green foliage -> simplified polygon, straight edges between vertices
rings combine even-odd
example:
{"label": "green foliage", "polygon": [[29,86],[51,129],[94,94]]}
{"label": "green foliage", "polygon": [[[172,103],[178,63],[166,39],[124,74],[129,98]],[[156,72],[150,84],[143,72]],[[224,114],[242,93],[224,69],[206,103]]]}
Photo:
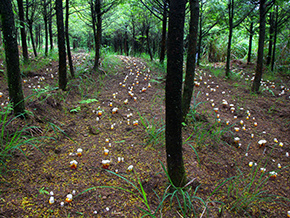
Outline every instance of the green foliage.
{"label": "green foliage", "polygon": [[46,195],[44,194],[48,195],[51,194],[45,189],[47,188],[43,187],[39,189],[39,194]]}
{"label": "green foliage", "polygon": [[40,100],[42,102],[49,98],[49,97],[54,95],[55,93],[52,91],[59,89],[56,87],[52,87],[48,85],[42,88],[37,89],[33,89],[33,94],[30,96],[27,97],[31,99],[31,100],[36,99]]}
{"label": "green foliage", "polygon": [[81,107],[79,106],[77,106],[77,107],[70,110],[71,113],[77,113],[81,111]]}
{"label": "green foliage", "polygon": [[[261,206],[265,203],[272,202],[279,203],[279,200],[290,201],[290,199],[285,198],[277,195],[274,195],[266,188],[267,182],[270,178],[269,173],[260,172],[260,163],[256,166],[251,168],[250,174],[245,173],[238,169],[238,175],[233,178],[227,185],[227,201],[225,206],[227,211],[235,211],[243,214],[247,214],[247,216],[251,216],[251,211],[259,211],[261,214]],[[266,164],[262,167],[266,168]]]}
{"label": "green foliage", "polygon": [[178,208],[181,212],[183,217],[188,217],[194,215],[195,218],[197,216],[196,209],[197,206],[200,210],[202,206],[203,207],[207,210],[208,210],[206,201],[196,195],[199,186],[195,187],[190,185],[194,182],[195,178],[190,181],[183,187],[176,187],[171,180],[169,175],[165,167],[161,161],[162,168],[165,173],[170,184],[166,190],[163,196],[162,202],[164,202],[166,198],[170,198],[170,204],[172,207],[174,200],[174,198],[177,203]]}
{"label": "green foliage", "polygon": [[[98,102],[98,100],[96,99],[84,99],[86,100],[82,100],[78,103],[81,104],[89,104],[93,102]],[[70,110],[70,113],[77,113],[81,111],[81,106],[78,106]]]}
{"label": "green foliage", "polygon": [[98,102],[98,100],[96,99],[84,99],[86,100],[82,100],[78,103],[83,104],[89,104],[93,102]]}
{"label": "green foliage", "polygon": [[165,127],[164,120],[160,119],[160,120],[155,116],[149,120],[145,117],[143,116],[137,111],[139,115],[140,119],[145,131],[146,145],[148,145],[150,144],[154,146],[162,144],[164,144],[165,138]]}
{"label": "green foliage", "polygon": [[118,72],[122,69],[123,65],[122,60],[121,62],[120,58],[117,58],[115,54],[113,54],[110,52],[105,56],[101,63],[101,66],[104,71],[110,75],[114,75],[118,74]]}
{"label": "green foliage", "polygon": [[18,117],[23,115],[21,115],[14,117],[11,115],[12,107],[9,103],[9,105],[3,108],[0,107],[0,160],[0,173],[5,172],[8,168],[6,164],[12,158],[16,150],[20,151],[25,157],[27,155],[23,149],[29,147],[35,148],[39,150],[39,146],[41,143],[40,139],[42,138],[41,136],[37,137],[33,136],[34,129],[38,128],[35,126],[21,125],[16,129],[12,127],[12,123],[17,122]]}
{"label": "green foliage", "polygon": [[39,56],[30,60],[28,63],[22,63],[20,67],[22,73],[25,78],[28,72],[35,72],[42,69],[48,67],[46,66],[50,66],[52,61],[57,61],[58,59],[58,51],[56,50],[51,50],[48,54],[48,56]]}
{"label": "green foliage", "polygon": [[[199,91],[197,94],[193,94],[193,98],[191,107],[187,116],[186,124],[183,128],[190,128],[193,130],[191,134],[185,141],[185,143],[188,143],[194,151],[197,156],[199,160],[198,155],[196,150],[195,149],[191,144],[192,143],[196,144],[197,147],[203,147],[208,145],[212,145],[212,146],[216,145],[217,142],[221,142],[221,138],[225,133],[230,131],[231,126],[227,126],[223,128],[220,124],[217,119],[211,120],[210,121],[208,117],[214,117],[216,116],[211,116],[212,111],[204,111],[204,109],[202,114],[198,113],[198,108],[204,104],[206,102],[199,102],[198,99]],[[209,116],[205,116],[205,114],[207,115]]]}
{"label": "green foliage", "polygon": [[189,114],[187,116],[187,121],[192,122],[196,122],[197,120],[196,121],[196,116],[198,115],[197,111],[198,107],[205,103],[206,102],[200,102],[197,100],[200,93],[199,90],[195,96],[195,90],[193,90],[192,98],[192,102],[190,107]]}

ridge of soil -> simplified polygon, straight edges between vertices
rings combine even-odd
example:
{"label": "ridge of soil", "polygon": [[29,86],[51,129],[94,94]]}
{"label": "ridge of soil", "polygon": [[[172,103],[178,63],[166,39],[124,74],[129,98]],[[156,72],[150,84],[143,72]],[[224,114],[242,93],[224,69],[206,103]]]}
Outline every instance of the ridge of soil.
{"label": "ridge of soil", "polygon": [[[137,185],[139,176],[149,201],[150,207],[154,211],[159,203],[155,193],[162,195],[167,186],[167,179],[159,161],[166,164],[165,156],[164,135],[159,133],[155,141],[148,142],[153,136],[149,135],[164,127],[164,83],[144,61],[138,58],[122,56],[115,56],[124,63],[115,75],[105,71],[101,74],[90,73],[82,80],[86,87],[77,79],[68,84],[68,91],[53,90],[37,96],[27,102],[26,108],[33,113],[28,122],[39,127],[32,130],[31,135],[56,137],[56,140],[45,139],[41,151],[27,147],[23,148],[26,156],[16,150],[14,157],[7,165],[11,171],[0,174],[1,181],[0,188],[0,215],[4,217],[140,217],[144,214],[139,208],[147,209],[139,198],[140,194],[124,180],[102,168],[102,160],[111,160],[109,169]],[[266,182],[263,189],[277,195],[289,198],[290,188],[289,158],[285,154],[289,152],[290,132],[289,84],[283,82],[284,88],[266,81],[264,86],[273,86],[271,92],[266,91],[259,95],[252,95],[248,90],[248,82],[252,75],[245,67],[236,66],[237,70],[243,71],[242,76],[248,79],[239,81],[227,80],[213,76],[211,71],[198,69],[192,106],[195,114],[196,123],[189,119],[183,129],[185,169],[189,180],[196,178],[195,186],[200,185],[197,195],[203,199],[207,198],[223,180],[238,175],[239,169],[247,174],[255,167],[249,167],[249,162],[259,163],[257,167],[266,166],[265,178],[271,170],[278,172],[277,178]],[[51,86],[57,85],[57,63],[53,62],[43,70],[27,74],[23,86],[25,96],[33,94],[32,88]],[[211,199],[225,202],[226,206],[222,210],[219,202],[208,204],[209,217],[245,217],[245,213],[238,211],[228,212],[231,199],[226,196],[226,190],[223,186]],[[261,206],[262,210],[252,209],[247,212],[253,217],[285,217],[290,204],[277,204],[273,201]],[[176,207],[171,208],[168,200],[157,217],[179,217]],[[221,106],[223,98],[230,104],[234,104],[235,111],[231,112],[229,108]],[[196,214],[202,215],[204,208],[200,202],[196,202]],[[76,193],[71,203],[65,201],[67,194],[72,193],[74,189]],[[74,55],[74,62],[79,62],[86,59],[86,55]],[[0,103],[5,103],[9,92],[5,88]],[[54,192],[55,203],[50,205],[48,192]],[[206,125],[207,131],[198,131],[193,135],[193,129]],[[121,187],[130,190],[134,194],[115,189],[106,186]],[[78,162],[77,169],[70,169],[70,163],[73,159]],[[261,138],[267,140],[265,147],[259,147],[258,142]],[[278,146],[274,141],[274,137],[283,143],[283,147]],[[234,141],[234,137],[240,137],[240,147]],[[78,147],[83,149],[82,156],[76,154]],[[2,75],[0,88],[6,86]],[[104,156],[104,147],[109,150],[109,154]],[[135,168],[132,172],[126,169],[131,165]],[[19,119],[15,125],[25,125]],[[118,157],[124,157],[124,162],[118,162]],[[112,109],[118,107],[118,112],[113,114]],[[212,109],[216,107],[220,108],[216,114]],[[98,110],[102,110],[102,115],[98,117]],[[234,131],[235,126],[240,128],[239,132]],[[60,202],[65,202],[64,207],[60,207]],[[133,121],[138,121],[138,125],[133,125]],[[278,162],[282,166],[281,170],[277,166]],[[197,157],[191,146],[196,149]],[[90,103],[88,99],[97,99]],[[130,88],[134,95],[130,96]],[[285,94],[278,96],[284,90]],[[123,103],[128,98],[128,104]],[[248,120],[248,110],[251,115]],[[84,99],[86,103],[79,103]],[[15,126],[8,130],[13,131]],[[244,124],[239,124],[242,119]],[[254,126],[255,121],[258,125]]]}

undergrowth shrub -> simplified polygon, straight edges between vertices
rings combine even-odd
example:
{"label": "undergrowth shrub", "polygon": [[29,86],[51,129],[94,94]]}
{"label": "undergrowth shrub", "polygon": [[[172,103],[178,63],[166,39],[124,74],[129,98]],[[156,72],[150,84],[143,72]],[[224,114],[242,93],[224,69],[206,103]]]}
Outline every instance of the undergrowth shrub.
{"label": "undergrowth shrub", "polygon": [[35,132],[36,126],[30,126],[27,124],[22,122],[21,123],[19,117],[23,115],[21,115],[14,117],[12,113],[12,106],[13,105],[9,104],[4,107],[0,107],[0,174],[7,171],[9,169],[7,164],[13,157],[14,152],[17,150],[21,152],[25,157],[26,155],[25,150],[31,148],[35,148],[39,150],[39,146],[41,143],[41,136],[32,136]]}

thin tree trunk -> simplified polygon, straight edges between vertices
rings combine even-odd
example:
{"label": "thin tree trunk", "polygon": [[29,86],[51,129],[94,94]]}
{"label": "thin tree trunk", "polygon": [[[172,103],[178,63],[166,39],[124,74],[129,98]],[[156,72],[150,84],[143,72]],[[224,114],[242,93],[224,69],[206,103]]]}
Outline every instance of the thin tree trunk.
{"label": "thin tree trunk", "polygon": [[15,25],[14,20],[14,14],[12,9],[12,5],[10,0],[0,0],[0,10],[2,27],[3,33],[3,37],[5,49],[5,56],[7,71],[7,75],[9,95],[10,100],[13,104],[14,114],[17,115],[24,115],[25,111],[24,98],[22,88],[22,84],[20,72],[19,61],[19,54],[17,42]]}
{"label": "thin tree trunk", "polygon": [[270,21],[269,36],[269,45],[267,58],[266,65],[269,66],[271,62],[272,56],[272,52],[273,40],[273,36],[275,31],[274,26],[274,16],[272,11],[270,14]]}
{"label": "thin tree trunk", "polygon": [[59,88],[63,90],[65,90],[66,89],[67,81],[66,60],[65,41],[64,27],[63,20],[63,13],[62,0],[56,0],[56,9],[57,21],[58,39],[59,59]]}
{"label": "thin tree trunk", "polygon": [[34,29],[35,29],[35,41],[36,49],[40,50],[39,49],[40,43],[39,44],[40,39],[39,26],[40,25],[36,25]]}
{"label": "thin tree trunk", "polygon": [[49,9],[48,20],[49,35],[50,43],[50,50],[52,50],[54,46],[53,43],[53,39],[52,24],[52,11],[51,4],[51,0],[50,0],[49,4],[49,8],[48,11]]}
{"label": "thin tree trunk", "polygon": [[65,30],[66,38],[67,52],[69,64],[70,70],[70,72],[73,79],[75,77],[73,64],[72,59],[70,47],[69,36],[68,30],[69,24],[69,0],[66,0],[66,13]]}
{"label": "thin tree trunk", "polygon": [[253,22],[251,22],[250,26],[250,30],[249,45],[248,52],[247,63],[250,63],[251,61],[251,57],[252,45],[253,33],[254,35],[253,28]]}
{"label": "thin tree trunk", "polygon": [[265,0],[260,0],[260,6],[259,10],[260,18],[259,24],[260,22],[259,33],[258,54],[257,61],[256,72],[254,80],[252,86],[252,90],[254,93],[258,93],[260,86],[260,82],[262,77],[263,69],[263,54],[264,48],[265,30],[265,16],[266,11]]}
{"label": "thin tree trunk", "polygon": [[29,3],[30,2],[26,1],[27,6],[26,7],[26,19],[27,21],[30,34],[31,42],[33,48],[34,56],[37,57],[36,45],[35,45],[33,33],[33,21],[34,11],[32,11],[32,14],[30,19],[29,16]]}
{"label": "thin tree trunk", "polygon": [[44,21],[45,37],[45,56],[47,56],[48,52],[48,21],[47,8],[47,4],[46,0],[43,0],[43,17]]}
{"label": "thin tree trunk", "polygon": [[44,19],[45,29],[45,56],[47,56],[48,52],[48,23],[47,18]]}
{"label": "thin tree trunk", "polygon": [[147,48],[148,52],[150,56],[150,59],[152,62],[153,58],[153,57],[150,45],[149,33],[150,31],[149,32],[150,28],[150,25],[148,25],[146,29],[146,34]]}
{"label": "thin tree trunk", "polygon": [[162,37],[161,41],[160,56],[160,62],[163,63],[165,58],[166,44],[166,34],[167,30],[166,32],[167,26],[167,10],[166,6],[167,4],[165,0],[164,3],[163,7],[163,12],[162,29]]}
{"label": "thin tree trunk", "polygon": [[168,58],[167,65],[166,94],[166,144],[167,164],[167,168],[169,176],[174,185],[178,187],[182,187],[187,183],[182,154],[182,124],[181,126],[182,118],[181,97],[183,66],[183,48],[184,26],[185,10],[186,0],[170,0],[169,18],[168,39],[168,47],[167,54]]}
{"label": "thin tree trunk", "polygon": [[230,0],[230,2],[228,6],[229,22],[229,35],[228,42],[227,53],[226,70],[226,77],[229,78],[230,78],[230,64],[231,48],[232,39],[233,25],[234,8],[234,0]]}
{"label": "thin tree trunk", "polygon": [[195,70],[196,54],[197,37],[198,33],[199,10],[199,1],[197,0],[191,0],[189,1],[190,5],[190,16],[189,33],[189,37],[188,50],[186,66],[186,73],[183,92],[182,101],[182,106],[183,122],[185,122],[187,114],[188,114],[192,97],[194,85]]}
{"label": "thin tree trunk", "polygon": [[37,53],[36,46],[34,41],[33,28],[32,23],[29,23],[28,27],[29,29],[31,40],[32,45],[35,58],[36,56],[37,58]]}
{"label": "thin tree trunk", "polygon": [[95,7],[95,11],[97,19],[97,25],[96,23],[97,28],[96,29],[95,46],[95,58],[93,70],[97,70],[99,66],[100,52],[101,35],[102,33],[102,21],[101,8],[101,4],[100,0],[96,0]]}
{"label": "thin tree trunk", "polygon": [[271,61],[271,71],[275,70],[274,69],[275,60],[276,48],[277,35],[278,29],[278,6],[276,6],[275,17],[275,21],[274,36],[273,49],[273,53]]}
{"label": "thin tree trunk", "polygon": [[128,57],[129,53],[128,44],[128,39],[127,26],[124,28],[127,30],[125,30],[124,45],[124,52]]}
{"label": "thin tree trunk", "polygon": [[25,27],[24,18],[24,13],[23,0],[17,0],[19,12],[19,18],[21,26],[20,28],[21,32],[21,36],[22,50],[24,61],[24,62],[28,62],[29,57],[28,56],[28,51],[26,37]]}
{"label": "thin tree trunk", "polygon": [[198,66],[200,65],[201,51],[202,37],[203,39],[202,32],[202,15],[200,15],[199,20],[199,31],[198,35],[199,33],[198,38],[198,49],[197,62],[197,66]]}

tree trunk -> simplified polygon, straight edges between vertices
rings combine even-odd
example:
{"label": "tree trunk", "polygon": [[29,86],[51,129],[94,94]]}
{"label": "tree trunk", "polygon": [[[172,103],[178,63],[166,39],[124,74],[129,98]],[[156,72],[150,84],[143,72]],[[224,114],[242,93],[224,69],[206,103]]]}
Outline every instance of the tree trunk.
{"label": "tree trunk", "polygon": [[21,26],[20,28],[21,32],[21,36],[22,50],[24,61],[24,62],[28,62],[28,51],[26,37],[25,27],[24,18],[24,13],[23,0],[17,0],[18,7],[19,11],[19,18]]}
{"label": "tree trunk", "polygon": [[150,59],[152,62],[153,58],[153,57],[150,45],[149,33],[150,31],[150,26],[149,23],[146,29],[146,35],[147,49],[150,56]]}
{"label": "tree trunk", "polygon": [[170,0],[168,38],[168,47],[167,54],[168,58],[167,65],[166,94],[166,143],[167,165],[168,174],[173,184],[178,187],[182,187],[187,183],[182,154],[182,124],[181,126],[182,119],[181,96],[183,67],[183,48],[184,26],[185,10],[186,0]]}
{"label": "tree trunk", "polygon": [[52,50],[54,46],[53,43],[53,39],[52,24],[52,15],[51,0],[49,3],[49,7],[48,22],[49,33],[50,45],[50,50]]}
{"label": "tree trunk", "polygon": [[35,31],[35,43],[36,49],[39,49],[40,43],[39,44],[40,38],[40,34],[39,30],[40,32],[39,28],[40,29],[39,25],[36,25],[34,29]]}
{"label": "tree trunk", "polygon": [[101,4],[100,0],[96,0],[95,7],[95,11],[97,19],[96,28],[95,45],[95,58],[94,65],[93,69],[96,70],[98,69],[100,56],[100,45],[101,41],[102,27],[102,21],[101,8]]}
{"label": "tree trunk", "polygon": [[36,45],[35,45],[33,33],[33,17],[34,13],[33,12],[30,19],[29,16],[29,5],[28,7],[29,2],[27,0],[26,5],[27,3],[26,10],[26,19],[27,21],[30,34],[31,41],[33,49],[34,55],[36,58],[37,56]]}
{"label": "tree trunk", "polygon": [[70,72],[73,79],[75,77],[73,64],[71,54],[69,38],[68,28],[69,26],[69,0],[66,0],[66,13],[65,30],[66,38],[67,52],[69,64],[70,70]]}
{"label": "tree trunk", "polygon": [[190,16],[189,33],[189,37],[188,50],[186,68],[186,73],[183,92],[182,101],[182,115],[183,123],[185,120],[190,108],[190,105],[193,92],[194,84],[195,70],[196,54],[197,36],[198,32],[199,10],[199,1],[197,0],[190,0]]}
{"label": "tree trunk", "polygon": [[231,48],[232,39],[233,25],[234,9],[234,0],[230,0],[229,2],[230,2],[228,6],[229,23],[229,35],[228,42],[227,53],[226,70],[226,77],[229,78],[230,78],[230,64]]}
{"label": "tree trunk", "polygon": [[136,53],[136,36],[135,29],[135,25],[136,24],[132,23],[132,38],[133,44],[132,42],[133,46],[132,44],[133,48],[132,51],[133,49],[133,55],[137,54]]}
{"label": "tree trunk", "polygon": [[47,16],[44,20],[45,28],[45,56],[47,56],[48,52],[48,37],[49,39],[48,34],[48,25]]}
{"label": "tree trunk", "polygon": [[273,54],[271,60],[271,71],[275,70],[274,69],[275,57],[276,51],[275,53],[276,47],[277,36],[278,28],[278,6],[276,6],[275,17],[275,22],[274,35],[273,50]]}
{"label": "tree trunk", "polygon": [[7,69],[7,75],[9,94],[10,101],[13,103],[14,115],[24,115],[25,111],[24,98],[22,88],[22,84],[20,72],[19,61],[19,54],[17,42],[15,26],[14,19],[14,14],[12,9],[12,5],[10,0],[0,0],[0,9],[1,19],[3,34],[3,38],[5,49],[5,57]]}
{"label": "tree trunk", "polygon": [[252,45],[252,41],[254,32],[253,29],[253,24],[255,23],[251,22],[250,26],[250,30],[248,31],[250,31],[249,44],[248,52],[247,63],[250,63],[251,61],[251,57]]}
{"label": "tree trunk", "polygon": [[43,0],[43,17],[44,21],[45,37],[45,56],[47,56],[48,52],[48,21],[47,8],[47,4],[46,0]]}
{"label": "tree trunk", "polygon": [[29,23],[28,27],[30,32],[31,41],[33,49],[34,55],[36,57],[37,57],[37,53],[36,46],[34,40],[33,30],[33,26],[32,23]]}
{"label": "tree trunk", "polygon": [[200,65],[201,51],[202,37],[203,39],[202,32],[202,16],[200,16],[199,19],[199,26],[198,41],[198,49],[197,62],[197,66],[198,66]]}
{"label": "tree trunk", "polygon": [[128,37],[127,26],[125,27],[126,31],[125,29],[124,45],[124,53],[127,55],[125,56],[129,56],[128,41]]}
{"label": "tree trunk", "polygon": [[259,24],[260,22],[259,33],[258,52],[257,62],[255,78],[254,79],[252,87],[252,91],[255,93],[257,93],[259,92],[261,77],[262,79],[263,67],[263,54],[264,48],[265,30],[265,22],[266,10],[265,1],[267,0],[260,0],[260,5],[259,9],[260,19]]}
{"label": "tree trunk", "polygon": [[63,17],[63,13],[62,0],[56,0],[56,9],[57,21],[58,39],[59,59],[59,88],[62,88],[60,89],[64,90],[66,89],[67,81],[66,62],[66,58],[65,43]]}
{"label": "tree trunk", "polygon": [[167,7],[166,9],[167,4],[165,0],[163,6],[163,12],[162,29],[162,37],[161,41],[160,56],[160,62],[163,63],[165,58],[166,44],[166,37],[167,21]]}
{"label": "tree trunk", "polygon": [[275,33],[274,24],[274,16],[272,11],[270,14],[270,19],[269,24],[270,22],[269,35],[269,45],[267,58],[266,65],[269,66],[271,62],[272,52],[273,41],[274,31]]}

